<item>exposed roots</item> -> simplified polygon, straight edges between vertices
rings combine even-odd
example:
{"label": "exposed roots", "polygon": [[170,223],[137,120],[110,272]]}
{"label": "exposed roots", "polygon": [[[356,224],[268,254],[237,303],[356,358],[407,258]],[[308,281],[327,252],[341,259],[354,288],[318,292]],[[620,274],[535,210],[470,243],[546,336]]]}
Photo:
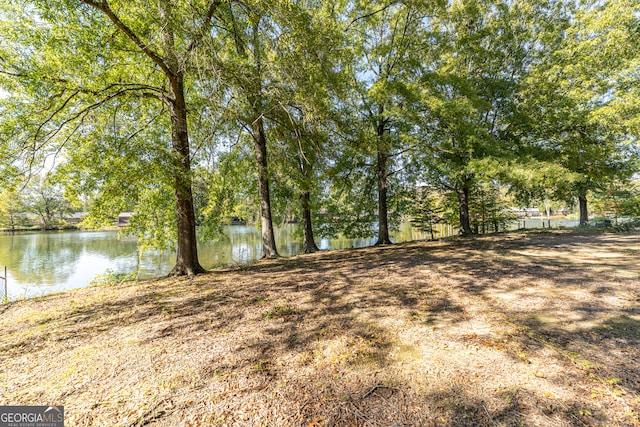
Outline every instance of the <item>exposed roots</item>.
{"label": "exposed roots", "polygon": [[379,240],[375,243],[375,246],[381,246],[388,245],[392,245],[393,243],[389,238],[385,238],[387,239]]}
{"label": "exposed roots", "polygon": [[167,275],[169,277],[177,277],[182,276],[193,277],[199,274],[202,274],[208,272],[198,263],[194,266],[188,265],[180,263],[177,263],[173,268]]}
{"label": "exposed roots", "polygon": [[304,254],[311,254],[319,251],[320,249],[314,243],[313,245],[309,244],[305,244],[304,247]]}

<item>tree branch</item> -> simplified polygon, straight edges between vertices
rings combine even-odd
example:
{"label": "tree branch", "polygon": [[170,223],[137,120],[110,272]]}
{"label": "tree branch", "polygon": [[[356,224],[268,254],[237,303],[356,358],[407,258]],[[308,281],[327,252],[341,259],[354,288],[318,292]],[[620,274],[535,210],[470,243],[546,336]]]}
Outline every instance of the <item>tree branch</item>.
{"label": "tree branch", "polygon": [[162,57],[150,48],[147,44],[142,41],[138,35],[121,20],[113,11],[110,7],[107,0],[98,1],[90,0],[80,0],[84,3],[101,11],[132,41],[139,47],[139,49],[158,65],[167,76],[173,78],[175,72],[170,68]]}
{"label": "tree branch", "polygon": [[[37,131],[34,136],[33,155],[39,151],[50,141],[54,138],[69,124],[78,119],[82,120],[92,111],[98,108],[114,98],[128,94],[132,92],[138,92],[137,89],[121,89],[87,106],[68,117],[56,126],[57,127],[48,133],[41,144],[37,145],[35,142],[42,129],[47,123],[51,122],[56,115],[65,108],[65,107],[79,92],[74,93],[63,102],[63,105],[58,108],[39,126]],[[140,97],[145,97],[163,100],[157,93],[147,93],[143,92],[136,95]]]}
{"label": "tree branch", "polygon": [[217,9],[223,2],[225,0],[214,0],[211,4],[205,16],[205,18],[199,30],[190,43],[187,48],[187,52],[191,52],[195,48],[206,32],[207,29],[210,25],[213,18],[213,15]]}
{"label": "tree branch", "polygon": [[389,8],[398,3],[394,1],[383,7],[379,9],[353,19],[347,26],[344,31],[348,31],[353,24],[360,20],[365,19],[372,16],[382,12]]}
{"label": "tree branch", "polygon": [[100,95],[100,94],[116,87],[127,88],[136,88],[142,91],[149,91],[156,92],[160,94],[166,94],[166,90],[160,87],[142,83],[113,83],[99,90],[94,90],[83,87],[79,87],[71,81],[61,78],[37,75],[33,77],[29,72],[15,68],[16,71],[12,72],[0,68],[0,74],[4,74],[12,77],[16,77],[22,79],[27,79],[36,80],[40,82],[44,81],[55,84],[66,85],[66,88],[62,89],[63,92],[68,89],[81,93],[96,95]]}
{"label": "tree branch", "polygon": [[389,157],[396,157],[407,152],[414,150],[414,147],[412,146],[407,147],[409,148],[403,149],[395,153],[389,153]]}
{"label": "tree branch", "polygon": [[[36,130],[34,137],[34,144],[35,142],[43,127],[46,125],[60,112],[70,103],[72,99],[76,97],[79,93],[79,91],[75,91],[68,97],[64,101],[58,108],[54,111],[40,124]],[[36,146],[34,145],[34,152],[36,152]]]}

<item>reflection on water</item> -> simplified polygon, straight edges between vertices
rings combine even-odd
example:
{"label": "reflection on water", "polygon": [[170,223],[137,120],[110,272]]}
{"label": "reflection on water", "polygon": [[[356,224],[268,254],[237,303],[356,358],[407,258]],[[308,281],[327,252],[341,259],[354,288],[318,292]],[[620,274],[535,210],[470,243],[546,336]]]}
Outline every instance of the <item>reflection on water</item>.
{"label": "reflection on water", "polygon": [[[0,234],[0,268],[6,264],[8,271],[8,294],[11,299],[41,295],[68,289],[86,286],[98,275],[108,271],[119,273],[137,272],[140,278],[156,277],[168,273],[175,262],[175,254],[167,252],[149,251],[141,254],[137,252],[135,238],[117,239],[117,232],[47,232],[36,233]],[[201,264],[206,268],[250,262],[261,256],[261,239],[259,230],[248,226],[231,226],[226,229],[226,238],[220,241],[199,244],[199,256]],[[302,251],[302,234],[298,225],[288,225],[275,231],[279,253],[284,256],[296,255]],[[376,239],[340,239],[322,239],[319,243],[320,249],[337,249],[370,246]],[[396,242],[427,238],[427,236],[405,224],[393,237]]]}
{"label": "reflection on water", "polygon": [[[10,299],[30,297],[89,285],[92,279],[108,270],[117,273],[137,272],[140,279],[166,275],[175,263],[175,253],[149,251],[139,255],[136,249],[136,241],[132,238],[117,239],[117,232],[47,232],[39,233],[0,234],[0,268],[6,264],[8,271],[8,292]],[[230,226],[226,228],[226,238],[220,241],[199,244],[199,256],[202,266],[206,268],[250,262],[261,256],[261,233],[253,227],[243,226]],[[287,256],[299,254],[302,250],[302,233],[299,225],[288,225],[275,231],[280,255]],[[376,239],[337,239],[321,239],[318,243],[319,249],[339,249],[372,246]],[[425,239],[429,236],[405,223],[392,236],[392,240],[398,242]],[[450,226],[441,224],[437,226],[440,236],[447,236],[453,231]],[[533,220],[527,223],[527,228],[535,226]]]}

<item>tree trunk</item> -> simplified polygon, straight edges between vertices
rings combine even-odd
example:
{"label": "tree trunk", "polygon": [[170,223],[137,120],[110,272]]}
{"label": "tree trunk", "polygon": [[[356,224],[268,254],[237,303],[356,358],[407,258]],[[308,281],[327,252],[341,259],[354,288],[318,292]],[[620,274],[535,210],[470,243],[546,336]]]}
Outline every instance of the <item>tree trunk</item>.
{"label": "tree trunk", "polygon": [[459,205],[460,231],[460,235],[468,235],[473,234],[470,224],[469,203],[469,189],[467,183],[457,190],[458,201]]}
{"label": "tree trunk", "polygon": [[178,74],[172,82],[173,99],[170,105],[170,110],[172,137],[172,149],[175,180],[175,191],[178,234],[176,263],[169,275],[175,276],[184,275],[191,276],[205,271],[198,262],[195,213],[193,201],[191,177],[190,152],[187,123],[187,113],[184,95],[183,76]]}
{"label": "tree trunk", "polygon": [[299,156],[299,167],[303,178],[301,182],[302,189],[302,193],[300,196],[303,220],[303,250],[305,254],[317,252],[319,249],[315,242],[312,223],[311,206],[311,192],[313,177],[313,168],[315,160],[315,156],[312,149],[306,156],[301,149]]}
{"label": "tree trunk", "polygon": [[251,78],[251,86],[244,89],[248,91],[247,98],[255,118],[251,123],[252,136],[254,143],[258,173],[258,181],[260,205],[262,248],[261,258],[275,258],[279,257],[276,245],[272,217],[269,182],[268,177],[269,172],[267,154],[267,145],[263,115],[264,110],[262,94],[263,83],[262,76],[262,61],[259,28],[260,18],[252,24],[252,53],[255,70]]}
{"label": "tree trunk", "polygon": [[386,148],[384,138],[387,128],[388,120],[385,116],[385,108],[383,104],[378,104],[378,117],[376,123],[376,135],[378,139],[378,144],[376,169],[378,192],[378,239],[375,245],[379,245],[392,244],[389,235],[387,197],[388,199],[388,180],[387,165],[389,158],[389,154]]}
{"label": "tree trunk", "polygon": [[[169,83],[168,94],[157,97],[168,107],[171,123],[172,156],[171,160],[174,178],[178,235],[176,263],[169,275],[194,275],[205,271],[198,262],[195,213],[193,201],[189,144],[187,120],[187,110],[184,91],[184,81],[185,65],[177,53],[171,18],[173,3],[168,1],[157,2],[159,16],[162,26],[161,35],[164,53],[164,57],[160,56],[149,47],[142,42],[141,38],[114,13],[107,1],[92,1],[85,0],[81,2],[102,11],[120,31],[138,47],[139,51],[146,55],[163,72]],[[189,53],[196,45],[194,39],[185,53]],[[203,21],[209,27],[210,19]]]}
{"label": "tree trunk", "polygon": [[431,239],[431,240],[435,240],[434,227],[433,218],[433,214],[431,213],[429,213],[429,228]]}
{"label": "tree trunk", "polygon": [[378,150],[376,167],[378,188],[378,239],[375,245],[379,245],[392,244],[389,235],[387,199],[388,181],[387,169],[388,153]]}
{"label": "tree trunk", "polygon": [[587,199],[586,194],[583,194],[578,196],[579,204],[580,220],[579,218],[579,226],[583,227],[588,225],[588,216]]}
{"label": "tree trunk", "polygon": [[262,253],[261,258],[276,258],[279,256],[276,245],[271,211],[267,156],[266,139],[264,128],[264,122],[260,115],[253,123],[252,128],[254,144],[258,169],[258,176],[261,223],[262,245]]}
{"label": "tree trunk", "polygon": [[305,254],[313,253],[319,250],[315,242],[313,233],[311,213],[310,202],[310,191],[305,191],[301,196],[301,202],[303,214],[303,250]]}

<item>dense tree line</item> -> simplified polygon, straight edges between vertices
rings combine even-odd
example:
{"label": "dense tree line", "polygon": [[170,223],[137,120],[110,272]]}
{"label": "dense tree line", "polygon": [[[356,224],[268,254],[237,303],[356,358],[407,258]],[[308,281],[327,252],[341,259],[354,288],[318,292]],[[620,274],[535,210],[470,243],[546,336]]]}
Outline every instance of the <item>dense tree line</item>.
{"label": "dense tree line", "polygon": [[163,0],[132,2],[109,0],[29,0],[18,4],[0,0],[0,110],[1,186],[16,190],[24,179],[51,170],[56,182],[63,182],[68,200],[91,200],[91,221],[97,223],[129,208],[137,212],[131,228],[144,241],[157,247],[175,246],[178,256],[173,275],[200,273],[195,232],[211,238],[231,215],[261,224],[264,257],[278,257],[273,225],[297,217],[303,221],[305,253],[317,250],[314,233],[377,234],[378,244],[390,244],[389,231],[402,215],[409,215],[428,229],[453,203],[461,234],[494,231],[505,219],[500,206],[507,193],[525,203],[578,202],[581,224],[588,222],[588,199],[611,191],[628,192],[626,200],[637,200],[628,181],[638,170],[638,131],[640,127],[640,6],[636,1],[482,0],[364,2],[357,0],[330,2],[311,0]]}

